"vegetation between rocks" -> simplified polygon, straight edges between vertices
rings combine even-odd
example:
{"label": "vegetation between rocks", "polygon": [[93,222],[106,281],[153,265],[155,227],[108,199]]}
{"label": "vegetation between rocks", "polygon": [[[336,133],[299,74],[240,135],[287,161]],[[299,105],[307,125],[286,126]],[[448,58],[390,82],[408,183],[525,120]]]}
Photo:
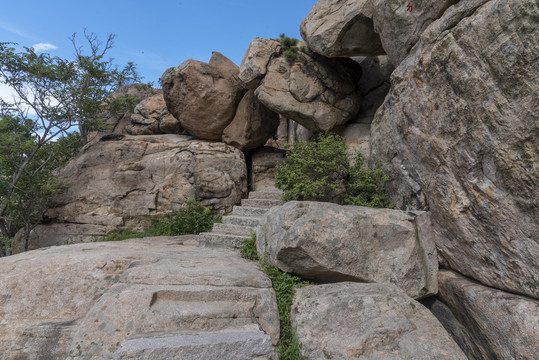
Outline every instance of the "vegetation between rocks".
{"label": "vegetation between rocks", "polygon": [[298,48],[297,45],[299,41],[298,39],[286,37],[284,33],[280,34],[282,52],[283,56],[289,60],[295,60],[300,58],[299,52],[305,52],[307,47],[303,46]]}
{"label": "vegetation between rocks", "polygon": [[[266,260],[262,260],[259,267],[264,271],[271,280],[276,296],[280,321],[280,341],[279,352],[281,360],[295,360],[306,359],[301,353],[301,344],[297,339],[292,329],[290,318],[290,314],[292,303],[296,288],[311,284],[303,280],[299,277],[282,271],[278,268],[269,264]],[[242,257],[251,260],[256,261],[260,260],[256,248],[256,233],[253,232],[250,238],[244,239],[242,246],[241,253]]]}
{"label": "vegetation between rocks", "polygon": [[174,236],[190,234],[198,234],[202,232],[210,232],[214,223],[221,222],[221,215],[216,215],[212,214],[210,208],[204,206],[194,199],[188,199],[183,207],[174,215],[165,216],[159,219],[152,220],[150,226],[142,232],[135,232],[128,229],[121,229],[111,232],[98,241],[118,241],[133,238],[138,238],[156,236]]}
{"label": "vegetation between rocks", "polygon": [[283,191],[283,201],[298,200],[323,201],[349,205],[366,206],[376,208],[384,207],[389,208],[393,207],[383,187],[388,178],[380,167],[370,168],[364,166],[365,158],[360,152],[354,156],[348,154],[348,148],[343,137],[328,132],[319,134],[315,141],[311,142],[300,141],[293,145],[285,161],[281,165],[277,166],[275,178],[275,185]]}

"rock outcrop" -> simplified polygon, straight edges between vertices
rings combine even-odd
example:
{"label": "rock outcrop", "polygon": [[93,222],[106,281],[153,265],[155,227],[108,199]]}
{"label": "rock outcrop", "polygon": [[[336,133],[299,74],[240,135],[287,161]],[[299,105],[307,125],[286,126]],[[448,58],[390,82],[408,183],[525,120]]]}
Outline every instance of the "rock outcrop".
{"label": "rock outcrop", "polygon": [[411,54],[392,74],[393,86],[383,106],[378,110],[371,129],[371,161],[380,161],[391,179],[388,190],[397,206],[403,209],[429,209],[437,236],[437,248],[449,267],[488,286],[539,298],[539,214],[537,203],[539,188],[539,147],[539,96],[539,75],[536,55],[539,51],[539,29],[536,25],[539,12],[538,2],[526,0],[477,1],[458,2],[427,28]]}
{"label": "rock outcrop", "polygon": [[437,297],[446,305],[455,319],[454,321],[437,309],[431,310],[437,316],[441,323],[453,333],[472,358],[481,359],[532,359],[536,357],[539,350],[539,301],[529,298],[508,293],[484,286],[450,271],[439,271],[439,285],[440,291]]}
{"label": "rock outcrop", "polygon": [[269,279],[251,262],[240,258],[238,254],[224,249],[215,250],[182,245],[183,237],[160,237],[103,243],[81,244],[32,251],[2,259],[0,263],[0,356],[6,359],[135,359],[269,359],[279,338],[279,319],[275,295]]}
{"label": "rock outcrop", "polygon": [[[301,52],[298,59],[290,60],[280,54],[280,46],[276,40],[256,38],[249,48],[240,67],[240,77],[244,85],[252,89],[256,87],[255,94],[260,101],[271,110],[296,121],[312,131],[322,131],[329,130],[350,120],[358,113],[361,102],[361,95],[357,87],[357,83],[361,75],[361,70],[358,64],[348,58],[330,59],[320,56],[309,51]],[[273,50],[273,54],[268,53]]]}
{"label": "rock outcrop", "polygon": [[257,229],[257,250],[261,258],[267,257],[269,262],[284,271],[298,274],[308,279],[315,279],[327,281],[348,281],[388,283],[395,284],[414,299],[436,294],[438,290],[437,281],[438,265],[434,239],[428,215],[423,212],[413,213],[387,209],[377,209],[355,206],[343,206],[330,203],[293,201],[272,209],[264,215]]}
{"label": "rock outcrop", "polygon": [[184,131],[178,119],[169,113],[161,90],[158,93],[141,101],[134,109],[134,113],[130,115],[130,122],[126,127],[126,133],[133,135],[144,135],[167,134],[182,134]]}
{"label": "rock outcrop", "polygon": [[432,1],[428,0],[405,1],[395,0],[319,0],[301,25],[301,34],[311,50],[323,56],[331,57],[383,55],[387,53],[392,63],[396,66],[409,54],[410,50],[418,41],[423,31],[435,20],[442,16],[445,10],[459,1],[455,0]]}
{"label": "rock outcrop", "polygon": [[56,205],[45,214],[49,223],[39,225],[33,230],[28,249],[74,242],[89,241],[118,227],[125,227],[140,231],[154,217],[174,213],[189,198],[200,199],[202,204],[222,213],[230,212],[235,204],[239,203],[247,190],[247,173],[244,156],[239,150],[225,144],[202,141],[179,135],[125,136],[107,135],[97,142],[89,145],[61,171],[60,178],[65,189],[55,198]]}
{"label": "rock outcrop", "polygon": [[193,60],[187,60],[177,67],[168,69],[161,78],[165,100],[170,113],[179,120],[183,128],[192,135],[201,139],[214,140],[220,140],[224,129],[232,122],[238,105],[245,92],[238,79],[239,69],[233,62],[218,52],[214,51],[209,63]]}
{"label": "rock outcrop", "polygon": [[[120,112],[105,120],[104,124],[104,128],[98,131],[89,132],[87,141],[90,143],[97,141],[104,135],[122,135],[129,134],[128,129],[132,126],[131,117],[133,114],[129,112]],[[119,89],[110,95],[110,99],[117,99],[123,97],[130,98],[128,102],[137,104],[162,93],[161,89],[156,89],[146,84],[137,83]]]}
{"label": "rock outcrop", "polygon": [[312,51],[327,57],[344,57],[360,55],[372,56],[385,54],[379,35],[375,30],[373,22],[373,11],[372,0],[319,0],[301,24],[300,29],[301,36],[305,40]]}
{"label": "rock outcrop", "polygon": [[237,148],[242,150],[253,149],[264,145],[266,141],[274,135],[279,125],[279,115],[268,109],[261,103],[256,98],[253,91],[248,91],[244,96],[237,107],[235,115],[232,121],[224,130],[222,136],[222,141]]}
{"label": "rock outcrop", "polygon": [[437,359],[466,360],[466,357],[437,320],[426,308],[406,295],[394,285],[365,284],[345,282],[341,283],[305,287],[296,290],[291,312],[292,327],[302,345],[303,352],[308,359],[369,359],[373,360],[398,359],[407,359],[428,360]]}

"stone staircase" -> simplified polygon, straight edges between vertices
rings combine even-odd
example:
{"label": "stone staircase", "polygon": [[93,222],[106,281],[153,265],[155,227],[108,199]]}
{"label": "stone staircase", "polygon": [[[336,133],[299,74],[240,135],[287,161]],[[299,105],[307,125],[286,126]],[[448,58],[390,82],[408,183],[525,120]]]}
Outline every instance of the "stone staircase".
{"label": "stone staircase", "polygon": [[260,219],[271,207],[280,205],[284,202],[281,201],[282,191],[277,189],[254,191],[250,192],[248,198],[241,201],[241,206],[234,206],[233,211],[231,215],[223,216],[222,223],[215,223],[211,232],[199,234],[199,246],[204,247],[225,247],[239,249],[244,239],[250,237],[252,232],[255,231]]}

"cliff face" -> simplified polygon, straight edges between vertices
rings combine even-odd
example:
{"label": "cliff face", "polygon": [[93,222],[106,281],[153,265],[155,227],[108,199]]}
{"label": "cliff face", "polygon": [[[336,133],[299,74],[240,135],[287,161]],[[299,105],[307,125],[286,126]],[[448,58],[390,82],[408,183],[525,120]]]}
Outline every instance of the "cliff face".
{"label": "cliff face", "polygon": [[372,161],[381,161],[393,180],[390,187],[393,199],[400,208],[429,209],[432,213],[440,252],[450,268],[490,286],[539,298],[539,214],[537,203],[539,188],[539,120],[539,74],[538,70],[539,30],[536,26],[539,12],[536,1],[489,1],[482,5],[477,2],[462,2],[448,10],[443,16],[428,27],[411,53],[393,73],[393,85],[384,104],[375,117],[372,129]]}

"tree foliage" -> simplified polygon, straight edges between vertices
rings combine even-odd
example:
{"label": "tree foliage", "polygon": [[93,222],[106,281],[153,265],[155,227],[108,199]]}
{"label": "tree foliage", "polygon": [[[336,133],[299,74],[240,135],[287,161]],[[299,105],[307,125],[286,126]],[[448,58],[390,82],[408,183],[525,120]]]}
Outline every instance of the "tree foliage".
{"label": "tree foliage", "polygon": [[314,142],[301,141],[294,144],[284,163],[278,166],[275,178],[276,186],[284,191],[283,196],[283,201],[296,200],[327,201],[342,204],[375,207],[392,207],[384,188],[384,184],[388,179],[380,167],[368,168],[364,166],[364,156],[360,153],[352,157],[347,152],[347,146],[343,138],[337,135],[329,133],[321,133]]}
{"label": "tree foliage", "polygon": [[[76,33],[71,38],[74,48],[74,59],[70,60],[52,56],[46,53],[38,54],[30,47],[18,52],[14,43],[0,42],[0,83],[7,85],[14,94],[13,99],[0,99],[0,147],[3,151],[0,155],[0,231],[3,238],[11,238],[20,226],[28,231],[37,223],[51,196],[58,188],[57,180],[54,176],[54,170],[65,163],[87,139],[88,132],[97,128],[112,111],[122,111],[125,105],[131,106],[125,96],[107,97],[113,92],[139,80],[135,67],[131,62],[119,70],[111,61],[105,59],[106,52],[112,47],[114,36],[110,34],[105,43],[100,42],[94,34],[84,32],[86,47],[76,45]],[[81,134],[72,134],[77,127]],[[0,255],[7,252],[0,247]]]}

